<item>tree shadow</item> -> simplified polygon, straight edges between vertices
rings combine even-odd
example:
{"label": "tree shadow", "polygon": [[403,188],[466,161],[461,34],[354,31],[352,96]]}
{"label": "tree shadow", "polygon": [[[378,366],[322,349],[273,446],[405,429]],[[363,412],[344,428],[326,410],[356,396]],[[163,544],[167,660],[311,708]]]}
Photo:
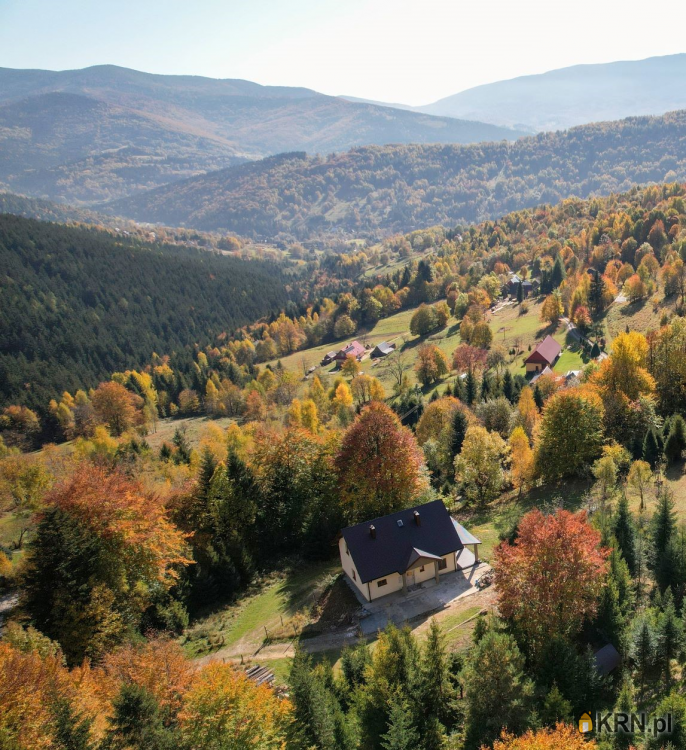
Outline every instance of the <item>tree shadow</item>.
{"label": "tree shadow", "polygon": [[[646,305],[648,301],[647,298],[644,298],[633,302],[629,302],[620,309],[620,314],[626,317],[630,317],[636,314],[642,310]],[[607,309],[602,317],[603,321],[607,315]]]}

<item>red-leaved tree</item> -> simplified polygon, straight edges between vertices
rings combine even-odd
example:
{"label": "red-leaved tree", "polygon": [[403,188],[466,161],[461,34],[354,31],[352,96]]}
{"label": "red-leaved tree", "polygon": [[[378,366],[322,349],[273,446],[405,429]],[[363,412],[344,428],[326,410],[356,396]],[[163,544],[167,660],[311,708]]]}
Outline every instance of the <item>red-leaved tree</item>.
{"label": "red-leaved tree", "polygon": [[344,435],[340,450],[336,458],[336,466],[341,496],[351,520],[358,521],[387,514],[409,506],[427,486],[422,453],[412,432],[401,425],[399,418],[388,406],[380,402],[373,402],[366,407]]}
{"label": "red-leaved tree", "polygon": [[535,509],[522,518],[514,545],[504,542],[496,548],[494,555],[495,581],[498,593],[499,610],[503,617],[512,622],[530,653],[535,656],[552,635],[570,638],[579,632],[585,620],[595,614],[605,577],[607,550],[600,547],[600,534],[587,521],[586,514],[560,510],[554,515],[545,515]]}

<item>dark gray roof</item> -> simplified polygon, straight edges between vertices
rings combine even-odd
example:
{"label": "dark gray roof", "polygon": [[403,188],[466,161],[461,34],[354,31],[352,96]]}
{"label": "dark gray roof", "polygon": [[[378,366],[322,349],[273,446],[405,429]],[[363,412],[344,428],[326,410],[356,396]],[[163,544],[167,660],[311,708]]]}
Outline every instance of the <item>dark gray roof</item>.
{"label": "dark gray roof", "polygon": [[596,668],[599,673],[604,676],[609,674],[617,668],[621,662],[621,656],[612,644],[608,644],[595,652],[595,656]]}
{"label": "dark gray roof", "polygon": [[[458,551],[463,547],[449,513],[441,499],[361,523],[341,530],[361,581],[365,583],[395,573],[404,573],[421,557],[434,558]],[[375,539],[370,534],[370,525],[375,526]],[[415,522],[415,511],[419,513],[420,525]]]}

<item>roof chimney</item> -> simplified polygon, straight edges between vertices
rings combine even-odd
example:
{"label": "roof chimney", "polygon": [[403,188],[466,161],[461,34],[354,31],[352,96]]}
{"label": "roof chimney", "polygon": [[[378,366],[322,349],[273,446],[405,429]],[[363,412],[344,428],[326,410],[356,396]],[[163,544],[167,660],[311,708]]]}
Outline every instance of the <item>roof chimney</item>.
{"label": "roof chimney", "polygon": [[421,526],[421,519],[420,514],[416,509],[414,512],[414,520],[417,526]]}
{"label": "roof chimney", "polygon": [[369,529],[370,535],[372,539],[376,539],[376,529],[374,525],[372,523],[369,527]]}

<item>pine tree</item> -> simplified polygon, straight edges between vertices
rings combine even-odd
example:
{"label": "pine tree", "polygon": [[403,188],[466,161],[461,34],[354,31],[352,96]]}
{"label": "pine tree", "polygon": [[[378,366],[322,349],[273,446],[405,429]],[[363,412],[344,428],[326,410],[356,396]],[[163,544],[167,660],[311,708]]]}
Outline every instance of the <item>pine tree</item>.
{"label": "pine tree", "polygon": [[542,409],[544,405],[544,400],[538,384],[536,382],[533,393],[534,401],[539,410],[543,410]]}
{"label": "pine tree", "polygon": [[464,401],[470,406],[474,404],[477,398],[477,386],[476,379],[471,369],[469,370],[465,379],[465,386]]}
{"label": "pine tree", "polygon": [[449,663],[443,635],[436,620],[432,619],[430,625],[429,633],[423,650],[420,668],[419,687],[419,701],[422,713],[426,720],[431,715],[436,717],[441,724],[445,725],[449,722],[454,696],[454,692],[449,677]]}
{"label": "pine tree", "polygon": [[516,298],[518,303],[521,304],[523,301],[524,296],[523,291],[523,285],[521,281],[518,284],[517,289],[517,293]]}
{"label": "pine tree", "polygon": [[650,429],[646,434],[644,439],[642,453],[643,451],[643,460],[647,461],[653,469],[656,467],[660,459],[662,453],[659,439],[655,429]]}
{"label": "pine tree", "polygon": [[327,750],[334,747],[344,750],[352,750],[356,745],[352,730],[343,713],[336,697],[327,684],[333,683],[332,675],[326,676],[322,670],[331,670],[331,666],[323,665],[313,668],[310,657],[298,648],[292,663],[289,680],[295,717],[305,738],[307,747],[319,750]]}
{"label": "pine tree", "polygon": [[620,551],[629,569],[631,575],[635,575],[636,569],[636,552],[635,547],[636,535],[636,531],[626,495],[622,492],[613,521],[613,532],[617,542]]}
{"label": "pine tree", "polygon": [[482,377],[480,392],[481,400],[486,401],[490,398],[492,389],[492,384],[490,376],[485,372]]}
{"label": "pine tree", "polygon": [[515,395],[514,384],[512,376],[510,370],[505,370],[502,383],[502,390],[503,394],[508,400],[511,404],[515,404]]}
{"label": "pine tree", "polygon": [[386,750],[416,750],[420,745],[420,735],[413,723],[412,713],[408,701],[401,701],[396,699],[391,702],[388,726],[388,731],[381,738],[381,746]]}
{"label": "pine tree", "polygon": [[546,696],[543,707],[541,711],[541,720],[545,726],[554,727],[561,722],[570,722],[573,711],[571,704],[562,694],[554,682],[553,686]]}
{"label": "pine tree", "polygon": [[686,448],[686,424],[682,416],[678,414],[671,419],[670,430],[664,446],[664,452],[667,459],[670,463],[680,461]]}
{"label": "pine tree", "polygon": [[131,746],[141,750],[178,750],[180,738],[173,728],[165,725],[161,708],[155,697],[145,688],[133,683],[124,683],[114,702],[112,715],[104,744],[105,750],[128,750]]}
{"label": "pine tree", "polygon": [[174,455],[174,461],[178,464],[190,464],[191,458],[190,446],[185,431],[178,428],[175,431],[172,442],[176,448],[176,451]]}
{"label": "pine tree", "polygon": [[562,283],[566,277],[566,272],[564,262],[559,254],[556,258],[551,274],[551,285],[553,289],[557,289]]}
{"label": "pine tree", "polygon": [[54,739],[59,750],[92,750],[96,746],[91,740],[91,732],[92,720],[78,713],[67,698],[58,698],[52,708],[54,715]]}
{"label": "pine tree", "polygon": [[632,645],[632,653],[641,686],[641,694],[645,695],[646,686],[654,671],[655,663],[656,639],[653,629],[647,617],[642,617],[635,630]]}
{"label": "pine tree", "polygon": [[683,624],[676,614],[673,598],[671,593],[671,589],[667,589],[663,602],[663,611],[659,618],[657,632],[657,665],[660,669],[665,682],[665,690],[669,691],[672,683],[671,668],[671,661],[678,658],[682,651],[684,638],[683,629]]}
{"label": "pine tree", "polygon": [[341,672],[345,686],[345,691],[349,699],[351,699],[355,690],[365,683],[365,671],[371,660],[369,649],[364,642],[355,647],[346,647],[341,654]]}
{"label": "pine tree", "polygon": [[605,287],[605,283],[601,274],[597,270],[592,274],[589,292],[589,303],[594,317],[600,316],[604,308],[604,303],[603,299]]}
{"label": "pine tree", "polygon": [[468,420],[462,408],[455,410],[452,419],[450,434],[450,442],[451,464],[454,462],[454,458],[460,453],[464,441],[468,426]]}
{"label": "pine tree", "polygon": [[[615,712],[628,714],[637,713],[635,700],[633,683],[629,674],[625,674],[615,707]],[[628,733],[618,733],[613,740],[618,750],[628,750],[633,744],[633,735]]]}

